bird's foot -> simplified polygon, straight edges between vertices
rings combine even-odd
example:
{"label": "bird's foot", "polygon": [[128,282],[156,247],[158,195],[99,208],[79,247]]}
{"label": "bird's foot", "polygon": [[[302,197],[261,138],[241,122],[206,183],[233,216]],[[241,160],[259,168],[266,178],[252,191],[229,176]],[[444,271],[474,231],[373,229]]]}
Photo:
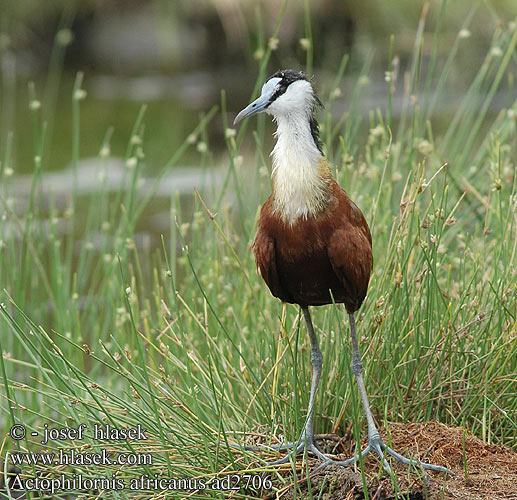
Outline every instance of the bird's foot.
{"label": "bird's foot", "polygon": [[453,472],[444,466],[435,465],[407,458],[398,453],[384,443],[377,431],[369,436],[368,445],[359,453],[348,459],[343,461],[332,459],[324,455],[324,462],[315,470],[320,470],[329,465],[338,465],[344,467],[346,467],[356,462],[361,458],[363,458],[372,451],[376,452],[379,456],[382,462],[384,467],[388,474],[392,475],[392,470],[386,459],[388,455],[393,457],[398,461],[406,465],[420,467],[426,470],[430,470],[440,472],[444,472],[453,475]]}
{"label": "bird's foot", "polygon": [[238,448],[243,448],[248,451],[289,451],[280,459],[265,464],[268,466],[273,466],[283,464],[288,462],[291,456],[296,456],[302,453],[306,450],[311,452],[319,458],[323,462],[313,471],[316,472],[330,465],[337,465],[343,467],[347,467],[353,464],[373,451],[378,454],[387,473],[392,475],[392,469],[386,459],[389,455],[405,465],[418,467],[426,470],[430,470],[455,475],[452,471],[445,467],[407,458],[392,449],[383,442],[378,432],[372,432],[369,436],[368,444],[361,452],[346,460],[338,460],[322,453],[317,447],[314,434],[310,431],[304,431],[299,440],[278,445],[267,446],[263,445],[253,446],[247,445],[242,447],[237,445],[230,444],[230,446]]}
{"label": "bird's foot", "polygon": [[279,451],[293,450],[283,457],[275,461],[267,463],[267,466],[279,465],[288,462],[291,456],[295,456],[302,453],[306,450],[311,452],[324,461],[329,459],[318,449],[313,432],[304,431],[298,441],[289,443],[282,445],[269,448]]}
{"label": "bird's foot", "polygon": [[[283,444],[267,446],[263,445],[252,446],[248,445],[241,447],[248,451],[272,451],[270,450],[279,451],[288,451],[282,458],[265,464],[268,466],[272,466],[287,463],[291,456],[295,456],[304,452],[305,449],[313,453],[322,460],[326,461],[328,458],[317,448],[312,430],[305,430],[297,441],[289,442]],[[232,446],[238,447],[235,445],[229,445]]]}

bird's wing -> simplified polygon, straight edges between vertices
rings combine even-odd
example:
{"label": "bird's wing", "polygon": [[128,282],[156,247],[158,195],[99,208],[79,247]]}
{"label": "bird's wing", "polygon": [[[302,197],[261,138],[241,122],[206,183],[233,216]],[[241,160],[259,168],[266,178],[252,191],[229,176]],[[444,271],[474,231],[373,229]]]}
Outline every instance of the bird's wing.
{"label": "bird's wing", "polygon": [[284,301],[288,300],[287,296],[281,284],[277,266],[276,255],[276,250],[274,238],[269,235],[267,231],[262,230],[259,225],[259,230],[254,241],[253,247],[257,266],[263,279],[274,296]]}
{"label": "bird's wing", "polygon": [[359,213],[353,213],[351,217],[343,217],[340,222],[334,229],[329,239],[327,251],[333,269],[343,285],[349,298],[345,303],[348,311],[352,312],[358,309],[365,298],[373,263],[370,232],[366,222],[358,208],[354,205],[350,205],[350,211]]}

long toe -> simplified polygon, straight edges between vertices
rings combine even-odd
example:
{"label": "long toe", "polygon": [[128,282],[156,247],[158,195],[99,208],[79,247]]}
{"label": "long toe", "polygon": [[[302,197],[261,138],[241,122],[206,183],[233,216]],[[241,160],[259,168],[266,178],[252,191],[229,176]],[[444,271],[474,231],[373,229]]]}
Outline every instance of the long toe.
{"label": "long toe", "polygon": [[220,444],[224,446],[228,445],[230,447],[237,449],[243,449],[247,451],[272,451],[270,450],[279,451],[286,451],[290,449],[298,446],[299,441],[295,442],[290,442],[278,445],[270,445],[272,446],[264,445],[246,445],[231,443],[227,443],[221,440]]}
{"label": "long toe", "polygon": [[258,445],[257,447],[253,447],[256,451],[260,450],[264,450],[266,451],[270,450],[279,451],[286,451],[299,446],[300,441],[292,441],[294,442],[289,442],[277,445]]}
{"label": "long toe", "polygon": [[391,468],[386,459],[386,453],[385,451],[387,447],[386,446],[379,437],[378,439],[372,440],[371,445],[371,447],[379,456],[387,473],[391,475],[393,473],[392,472]]}
{"label": "long toe", "polygon": [[271,462],[267,462],[266,465],[267,467],[272,466],[274,466],[282,464],[289,462],[290,458],[290,456],[288,453],[281,458],[277,460]]}
{"label": "long toe", "polygon": [[450,470],[445,467],[431,464],[407,458],[395,451],[384,443],[378,434],[369,438],[369,445],[380,457],[386,471],[391,475],[392,473],[391,468],[386,459],[387,455],[390,455],[398,461],[406,465],[421,467],[424,469],[453,474]]}
{"label": "long toe", "polygon": [[[293,449],[293,451],[289,452],[282,458],[272,462],[268,462],[266,466],[272,466],[281,464],[289,462],[291,456],[296,456],[304,452],[305,449],[314,453],[318,456],[324,456],[317,448],[314,444],[313,439],[307,439],[303,434],[298,442],[287,443],[288,449]],[[278,451],[283,451],[279,449]]]}
{"label": "long toe", "polygon": [[389,447],[385,446],[386,452],[393,457],[398,461],[404,464],[409,465],[419,466],[425,469],[440,472],[442,472],[453,475],[455,474],[449,469],[443,466],[436,465],[407,458],[398,453]]}
{"label": "long toe", "polygon": [[357,462],[360,458],[364,458],[369,452],[371,448],[369,444],[364,450],[362,450],[360,454],[357,454],[350,458],[345,460],[336,460],[326,456],[324,456],[324,462],[314,471],[316,472],[330,465],[337,465],[343,467],[347,467]]}
{"label": "long toe", "polygon": [[[283,444],[267,446],[268,445],[258,445],[254,446],[250,445],[243,445],[228,443],[228,446],[238,449],[249,451],[270,451],[287,452],[284,456],[277,460],[265,463],[268,466],[278,465],[289,462],[291,456],[296,456],[304,452],[305,449],[315,454],[319,458],[323,460],[328,460],[326,456],[317,448],[312,430],[306,431],[305,430],[297,441],[284,443]],[[225,445],[227,444],[221,441],[221,445]]]}
{"label": "long toe", "polygon": [[388,474],[392,475],[392,470],[390,465],[386,459],[388,455],[394,458],[398,461],[406,465],[421,467],[424,469],[438,472],[442,472],[453,475],[453,472],[443,466],[435,465],[407,458],[396,452],[385,444],[378,435],[370,439],[367,447],[359,453],[346,460],[336,460],[324,455],[318,450],[317,456],[323,460],[322,464],[318,466],[315,472],[320,470],[330,465],[337,465],[343,467],[347,467],[358,461],[360,457],[363,458],[368,454],[373,451],[380,457],[383,466]]}
{"label": "long toe", "polygon": [[308,450],[315,454],[317,457],[324,461],[328,461],[331,459],[321,452],[313,442],[313,443],[308,446]]}
{"label": "long toe", "polygon": [[[272,462],[268,462],[267,465],[270,466],[286,463],[289,461],[291,456],[296,456],[303,453],[307,448],[307,451],[312,453],[320,459],[324,461],[329,461],[329,458],[320,451],[316,445],[314,437],[311,432],[307,436],[304,432],[297,442],[290,442],[286,444],[272,447],[261,447],[262,450],[287,451],[286,455],[279,459]],[[286,450],[292,450],[290,452]]]}

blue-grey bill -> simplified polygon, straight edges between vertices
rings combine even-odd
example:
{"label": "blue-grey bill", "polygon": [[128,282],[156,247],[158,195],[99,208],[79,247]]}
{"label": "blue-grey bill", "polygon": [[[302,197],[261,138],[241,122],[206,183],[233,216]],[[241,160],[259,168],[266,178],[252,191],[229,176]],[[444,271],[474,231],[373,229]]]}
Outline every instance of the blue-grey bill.
{"label": "blue-grey bill", "polygon": [[260,97],[259,97],[245,108],[239,112],[235,119],[233,123],[235,125],[243,119],[258,113],[265,110],[271,102],[270,101],[271,97],[275,91],[277,84],[282,80],[279,78],[272,78],[263,85]]}
{"label": "blue-grey bill", "polygon": [[245,108],[239,112],[235,119],[233,123],[235,125],[245,118],[246,118],[262,111],[266,108],[269,102],[269,99],[262,95],[250,104]]}

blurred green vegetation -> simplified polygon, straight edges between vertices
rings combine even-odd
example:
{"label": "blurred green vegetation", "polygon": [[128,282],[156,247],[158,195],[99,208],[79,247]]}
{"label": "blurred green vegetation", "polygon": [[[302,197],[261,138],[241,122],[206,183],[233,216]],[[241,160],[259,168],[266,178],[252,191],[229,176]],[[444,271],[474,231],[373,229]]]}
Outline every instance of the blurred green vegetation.
{"label": "blurred green vegetation", "polygon": [[[103,145],[105,135],[109,129],[113,128],[110,144],[110,152],[113,157],[123,158],[127,147],[127,136],[144,101],[122,98],[105,99],[88,93],[88,82],[85,82],[87,97],[84,104],[81,120],[81,139],[80,150],[82,158],[97,157]],[[172,151],[181,145],[183,139],[197,122],[197,115],[178,99],[170,98],[155,99],[146,104],[146,129],[144,137],[148,154],[146,161],[155,172],[164,164]],[[72,157],[72,97],[73,79],[66,73],[60,85],[60,90],[52,118],[55,128],[47,149],[48,155],[45,165],[47,171],[58,170],[70,165]],[[33,159],[36,152],[33,146],[33,134],[34,116],[27,112],[30,106],[30,101],[26,86],[19,89],[20,97],[16,100],[14,136],[14,141],[16,173],[30,173],[33,168]],[[185,158],[186,163],[197,163],[197,155],[189,153]],[[40,119],[44,120],[49,116],[43,113]]]}
{"label": "blurred green vegetation", "polygon": [[[13,156],[18,174],[32,171],[34,151],[29,147],[32,125],[24,108],[30,105],[27,84],[34,81],[36,99],[43,103],[41,119],[47,123],[51,146],[44,170],[58,170],[70,164],[70,91],[77,69],[85,72],[85,89],[89,93],[83,110],[81,152],[86,156],[97,154],[108,127],[114,126],[112,149],[114,156],[123,156],[124,138],[131,129],[133,116],[142,103],[147,103],[147,165],[156,172],[167,158],[162,144],[175,148],[197,120],[200,111],[219,101],[219,89],[224,88],[231,94],[230,107],[236,109],[248,99],[257,61],[269,43],[276,45],[269,62],[272,71],[284,66],[302,67],[306,64],[304,2],[289,2],[276,41],[268,39],[281,8],[274,0],[221,2],[217,1],[157,0],[144,2],[55,0],[43,2],[31,0],[3,0],[0,9],[0,57],[2,61],[0,143],[4,145],[9,131],[14,132]],[[379,93],[385,94],[383,75],[391,57],[397,56],[400,76],[399,89],[403,84],[403,75],[409,66],[415,30],[424,11],[427,19],[422,38],[422,66],[426,68],[432,49],[445,59],[460,30],[464,30],[465,40],[461,47],[462,57],[457,59],[449,74],[449,92],[451,96],[460,95],[479,67],[494,30],[513,21],[515,3],[511,0],[449,1],[446,5],[446,14],[440,18],[440,38],[432,38],[440,15],[440,0],[425,2],[409,0],[349,2],[318,0],[310,2],[311,18],[312,70],[318,74],[318,85],[324,92],[331,84],[336,63],[344,53],[349,53],[348,73],[351,77],[366,69],[376,86],[363,94],[364,103],[377,102]],[[165,83],[149,98],[145,88],[152,87],[161,76],[185,75],[193,75],[189,81],[183,82],[173,79]],[[223,130],[215,126],[208,135],[218,153],[223,146]],[[149,80],[140,84],[142,91],[131,94],[123,85],[124,79],[130,88],[141,74]],[[196,81],[202,87],[192,98],[184,97],[194,85]],[[447,104],[442,115],[437,114],[436,120],[447,124]],[[187,154],[185,162],[196,163],[196,156]],[[98,77],[108,77],[103,88]]]}
{"label": "blurred green vegetation", "polygon": [[[102,16],[134,9],[149,8],[155,17],[155,22],[173,26],[212,19],[211,23],[219,24],[226,39],[239,38],[246,43],[248,35],[257,33],[256,12],[262,10],[265,30],[273,26],[281,4],[274,0],[244,0],[223,2],[214,0],[149,0],[140,2],[117,0],[51,0],[43,2],[36,0],[5,0],[2,4],[3,29],[16,34],[16,40],[31,44],[38,35],[47,30],[51,33],[56,29],[58,19],[72,21],[74,17]],[[423,7],[427,4],[431,13],[430,21],[435,22],[441,4],[441,0],[394,0],[387,2],[380,0],[364,0],[360,2],[344,2],[337,0],[311,0],[314,40],[316,46],[320,39],[333,34],[321,28],[328,26],[342,32],[345,26],[338,24],[343,19],[351,20],[359,39],[355,43],[361,43],[362,39],[385,40],[393,33],[402,35],[401,43],[412,44],[411,34],[418,22]],[[490,38],[494,22],[505,21],[515,16],[515,3],[511,0],[448,0],[447,13],[443,26],[444,32],[455,32],[457,28],[474,9],[478,9],[478,15],[473,21],[471,28],[477,37]],[[280,33],[285,33],[292,29],[290,25],[294,21],[303,24],[304,1],[291,1],[287,8],[287,19]],[[230,32],[235,26],[239,31]],[[209,29],[209,22],[204,29]]]}

